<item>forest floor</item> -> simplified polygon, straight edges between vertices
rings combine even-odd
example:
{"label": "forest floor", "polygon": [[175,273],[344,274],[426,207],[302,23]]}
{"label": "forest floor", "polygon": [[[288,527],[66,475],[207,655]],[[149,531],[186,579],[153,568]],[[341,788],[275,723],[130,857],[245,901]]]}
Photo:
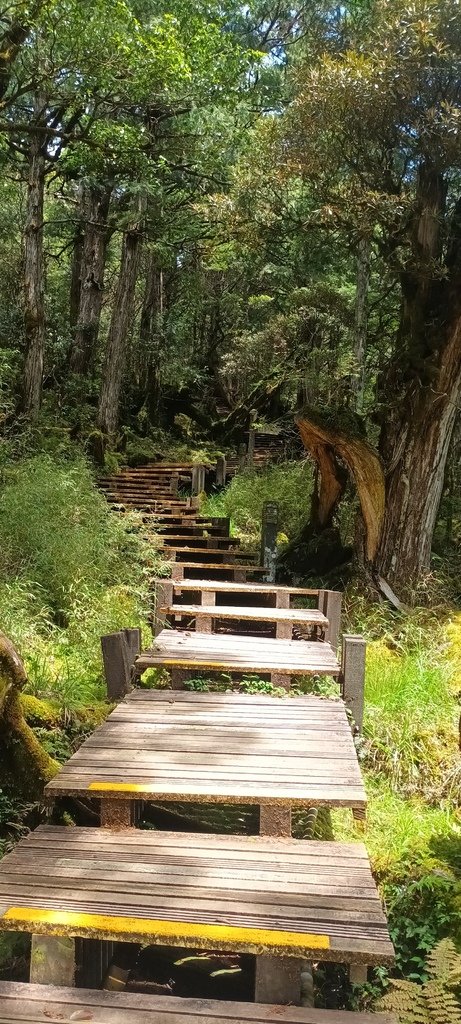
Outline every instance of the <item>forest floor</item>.
{"label": "forest floor", "polygon": [[[461,613],[450,600],[441,598],[440,585],[430,588],[423,604],[408,613],[396,613],[386,606],[370,603],[351,582],[345,593],[344,629],[365,634],[368,641],[365,724],[360,756],[370,798],[367,824],[353,823],[349,812],[332,812],[333,831],[337,838],[365,840],[385,901],[397,954],[397,973],[418,980],[425,977],[424,956],[446,934],[458,938],[461,891],[461,762],[458,749],[459,698],[461,671]],[[149,579],[161,569],[159,556],[139,540],[136,515],[123,523],[108,511],[83,458],[76,458],[65,451],[3,462],[0,504],[0,629],[12,638],[25,659],[30,682],[22,703],[27,718],[43,745],[59,761],[64,761],[108,711],[104,703],[99,650],[99,635],[126,624],[145,626],[149,602]],[[265,473],[237,478],[225,492],[208,500],[208,509],[232,515],[233,528],[250,546],[256,539],[262,502],[269,497],[278,499],[281,507],[280,542],[292,537],[308,504],[311,474],[306,463],[272,468]],[[43,812],[29,805],[26,797],[5,788],[0,791],[0,842],[4,851]],[[21,948],[5,938],[0,943],[0,978],[20,974]],[[367,1005],[386,981],[386,971],[378,972],[360,1003]]]}

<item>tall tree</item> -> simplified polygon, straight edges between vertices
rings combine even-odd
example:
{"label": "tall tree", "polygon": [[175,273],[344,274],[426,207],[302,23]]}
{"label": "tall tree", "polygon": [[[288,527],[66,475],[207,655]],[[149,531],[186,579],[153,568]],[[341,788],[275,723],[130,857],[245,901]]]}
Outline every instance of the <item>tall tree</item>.
{"label": "tall tree", "polygon": [[341,24],[336,36],[330,23],[323,55],[306,60],[297,77],[298,93],[284,122],[285,153],[295,174],[301,173],[314,187],[317,198],[316,220],[328,229],[341,230],[352,239],[361,237],[365,228],[390,277],[400,288],[400,313],[391,348],[381,352],[382,368],[377,397],[381,411],[380,455],[383,463],[385,498],[383,520],[375,524],[376,544],[368,552],[374,571],[403,586],[429,564],[432,537],[442,489],[446,459],[461,392],[461,148],[459,78],[461,43],[461,11],[448,0],[418,0],[411,5],[404,0],[375,0],[365,8],[346,7],[341,12]]}

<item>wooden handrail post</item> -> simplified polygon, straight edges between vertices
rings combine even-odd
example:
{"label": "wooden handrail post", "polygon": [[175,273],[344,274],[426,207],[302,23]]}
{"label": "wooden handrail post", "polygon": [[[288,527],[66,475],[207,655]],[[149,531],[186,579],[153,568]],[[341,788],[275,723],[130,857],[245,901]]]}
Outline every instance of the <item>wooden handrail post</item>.
{"label": "wooden handrail post", "polygon": [[261,563],[267,570],[267,582],[275,582],[277,549],[277,536],[278,530],[279,508],[277,503],[268,501],[264,503],[262,517],[261,546]]}
{"label": "wooden handrail post", "polygon": [[121,700],[132,689],[132,671],[136,657],[140,653],[141,641],[141,633],[139,629],[126,629],[115,633],[101,636],[101,644],[108,699],[112,702]]}
{"label": "wooden handrail post", "polygon": [[253,469],[254,465],[255,442],[256,434],[255,428],[251,427],[249,431],[248,441],[247,456],[247,466],[249,470]]}
{"label": "wooden handrail post", "polygon": [[191,484],[192,496],[195,497],[202,493],[205,489],[205,466],[202,464],[194,464],[192,471],[192,479]]}
{"label": "wooden handrail post", "polygon": [[357,731],[361,733],[363,725],[364,703],[366,642],[362,636],[344,635],[342,649],[341,680],[343,696],[346,705],[351,711]]}
{"label": "wooden handrail post", "polygon": [[329,624],[326,630],[325,638],[331,645],[335,652],[338,646],[339,640],[341,621],[342,599],[342,595],[340,591],[325,590],[318,593],[323,594],[323,604],[321,609],[328,620]]}
{"label": "wooden handrail post", "polygon": [[242,472],[244,470],[246,462],[247,450],[246,445],[243,443],[238,446],[238,464],[239,472]]}
{"label": "wooden handrail post", "polygon": [[226,483],[227,469],[227,459],[223,456],[217,457],[216,466],[216,473],[215,478],[216,486],[220,487],[224,487]]}

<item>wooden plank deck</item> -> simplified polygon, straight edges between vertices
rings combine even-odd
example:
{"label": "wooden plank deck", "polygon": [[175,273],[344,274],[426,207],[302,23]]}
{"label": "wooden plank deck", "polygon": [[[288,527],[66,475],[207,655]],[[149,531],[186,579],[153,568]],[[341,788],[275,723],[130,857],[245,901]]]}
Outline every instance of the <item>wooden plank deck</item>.
{"label": "wooden plank deck", "polygon": [[183,670],[200,670],[233,672],[276,673],[282,676],[307,675],[323,675],[338,676],[341,670],[339,663],[330,645],[324,642],[307,642],[271,639],[261,639],[243,636],[232,636],[194,632],[181,632],[165,629],[159,633],[152,648],[143,652],[135,661],[135,670],[140,674],[148,668],[160,667]]}
{"label": "wooden plank deck", "polygon": [[204,949],[218,949],[255,954],[371,965],[392,963],[395,955],[364,845],[292,840],[139,831],[134,829],[121,832],[91,828],[42,826],[24,838],[0,861],[0,930],[115,941],[119,940]]}
{"label": "wooden plank deck", "polygon": [[280,609],[274,608],[218,605],[184,604],[173,604],[160,610],[166,614],[179,617],[186,615],[194,618],[198,616],[202,619],[221,619],[240,620],[254,622],[292,623],[306,627],[314,626],[322,630],[328,626],[328,620],[324,614],[317,609]]}
{"label": "wooden plank deck", "polygon": [[362,1014],[340,1011],[329,1011],[234,1002],[159,996],[64,988],[55,986],[0,982],[0,1024],[48,1024],[52,1021],[68,1024],[76,1020],[92,1020],[97,1024],[274,1024],[275,1020],[282,1024],[397,1024],[396,1019],[388,1014]]}
{"label": "wooden plank deck", "polygon": [[[242,583],[205,579],[197,579],[192,582],[187,580],[173,580],[174,590],[193,590],[205,592],[226,593],[248,593],[266,595],[284,594],[288,597],[302,597],[307,596],[318,597],[319,589],[301,588],[269,583]],[[156,580],[155,583],[163,583],[163,580]]]}
{"label": "wooden plank deck", "polygon": [[346,711],[342,701],[312,696],[276,699],[264,695],[196,693],[134,690],[84,743],[44,790],[48,798],[65,795],[88,796],[121,800],[157,799],[217,803],[242,803],[289,808],[293,806],[347,806],[364,812],[366,796]]}
{"label": "wooden plank deck", "polygon": [[215,562],[211,563],[189,562],[182,562],[175,562],[172,568],[172,577],[174,580],[186,578],[191,578],[190,573],[199,569],[208,572],[214,572],[223,571],[234,575],[234,581],[240,580],[245,583],[247,573],[266,575],[268,571],[267,567],[255,565],[251,563],[230,563]]}

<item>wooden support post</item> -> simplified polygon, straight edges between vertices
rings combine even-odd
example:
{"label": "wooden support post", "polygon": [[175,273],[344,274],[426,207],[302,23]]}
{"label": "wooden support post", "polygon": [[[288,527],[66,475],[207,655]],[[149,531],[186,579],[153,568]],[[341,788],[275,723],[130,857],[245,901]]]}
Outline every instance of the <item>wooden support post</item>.
{"label": "wooden support post", "polygon": [[172,580],[175,580],[179,581],[184,579],[184,567],[180,564],[182,563],[174,562],[173,561],[172,566],[171,576]]}
{"label": "wooden support post", "polygon": [[35,984],[51,985],[66,987],[73,987],[75,983],[75,939],[66,937],[58,937],[33,934],[32,938],[30,968],[30,983]]}
{"label": "wooden support post", "polygon": [[286,689],[288,692],[291,688],[291,676],[287,674],[274,671],[270,675],[270,680],[271,684],[275,687],[280,687]]}
{"label": "wooden support post", "polygon": [[368,973],[368,967],[365,965],[356,963],[358,964],[350,964],[350,980],[352,984],[359,985],[363,985],[367,983]]}
{"label": "wooden support post", "polygon": [[276,639],[292,640],[293,636],[293,623],[288,621],[282,622],[277,622],[276,627]]}
{"label": "wooden support post", "polygon": [[196,631],[203,633],[212,633],[212,619],[210,615],[200,614],[197,613],[196,618]]}
{"label": "wooden support post", "polygon": [[179,487],[179,473],[176,472],[171,475],[169,489],[171,494],[177,496]]}
{"label": "wooden support post", "polygon": [[[323,590],[319,591],[319,608],[327,618],[329,623],[325,633],[325,640],[330,643],[335,653],[338,647],[341,622],[342,593],[338,591]],[[320,603],[322,599],[322,606]]]}
{"label": "wooden support post", "polygon": [[261,565],[267,569],[267,578],[268,582],[274,582],[276,572],[277,540],[279,509],[277,503],[273,502],[265,502],[263,507],[261,539]]}
{"label": "wooden support post", "polygon": [[[130,684],[131,684],[133,666],[136,659],[140,653],[141,649],[141,628],[127,628],[122,631],[125,640],[129,667],[130,671]],[[129,685],[129,689],[131,689],[131,685]]]}
{"label": "wooden support post", "polygon": [[200,495],[205,489],[205,466],[201,464],[194,464],[192,471],[192,483],[191,488],[193,497]]}
{"label": "wooden support post", "polygon": [[204,606],[216,606],[216,591],[207,591],[205,590],[200,592],[201,594],[201,604]]}
{"label": "wooden support post", "polygon": [[101,637],[102,652],[108,699],[112,702],[121,700],[131,688],[131,668],[127,643],[124,633],[120,632],[106,635]]}
{"label": "wooden support post", "polygon": [[216,465],[216,474],[215,478],[216,482],[216,486],[220,487],[224,487],[226,483],[227,467],[227,463],[226,458],[221,456],[217,458]]}
{"label": "wooden support post", "polygon": [[267,1003],[281,1005],[299,1005],[301,993],[301,971],[304,961],[298,958],[293,957],[261,956],[256,956],[255,999],[256,1004]]}
{"label": "wooden support post", "polygon": [[113,957],[114,943],[95,939],[76,939],[76,956],[78,979],[78,987],[96,990],[100,989],[107,974],[108,969]]}
{"label": "wooden support post", "polygon": [[256,434],[255,427],[251,427],[249,431],[248,443],[247,456],[247,466],[251,471],[254,467],[255,440]]}
{"label": "wooden support post", "polygon": [[341,680],[343,697],[346,705],[350,710],[357,730],[361,732],[363,724],[364,700],[365,668],[366,642],[362,636],[344,635],[343,640],[342,653]]}
{"label": "wooden support post", "polygon": [[247,580],[247,573],[245,569],[232,569],[233,574],[233,578],[234,582],[245,583]]}
{"label": "wooden support post", "polygon": [[238,448],[238,464],[239,472],[241,472],[245,469],[247,450],[246,445],[242,443]]}
{"label": "wooden support post", "polygon": [[260,825],[259,827],[260,835],[291,838],[291,808],[283,804],[265,804],[260,806]]}
{"label": "wooden support post", "polygon": [[165,620],[164,615],[160,609],[171,606],[174,602],[173,590],[174,590],[172,581],[168,579],[156,581],[155,588],[155,603],[154,626],[154,634],[156,637],[164,626]]}
{"label": "wooden support post", "polygon": [[221,531],[222,535],[228,536],[230,531],[230,517],[211,517],[211,525],[214,527],[219,527]]}
{"label": "wooden support post", "polygon": [[131,828],[133,823],[133,803],[128,799],[102,799],[100,802],[100,819],[101,827],[108,828],[115,830],[123,830],[127,828]]}
{"label": "wooden support post", "polygon": [[184,689],[184,683],[190,674],[187,670],[181,669],[171,669],[171,677],[172,689],[176,690],[180,690]]}

